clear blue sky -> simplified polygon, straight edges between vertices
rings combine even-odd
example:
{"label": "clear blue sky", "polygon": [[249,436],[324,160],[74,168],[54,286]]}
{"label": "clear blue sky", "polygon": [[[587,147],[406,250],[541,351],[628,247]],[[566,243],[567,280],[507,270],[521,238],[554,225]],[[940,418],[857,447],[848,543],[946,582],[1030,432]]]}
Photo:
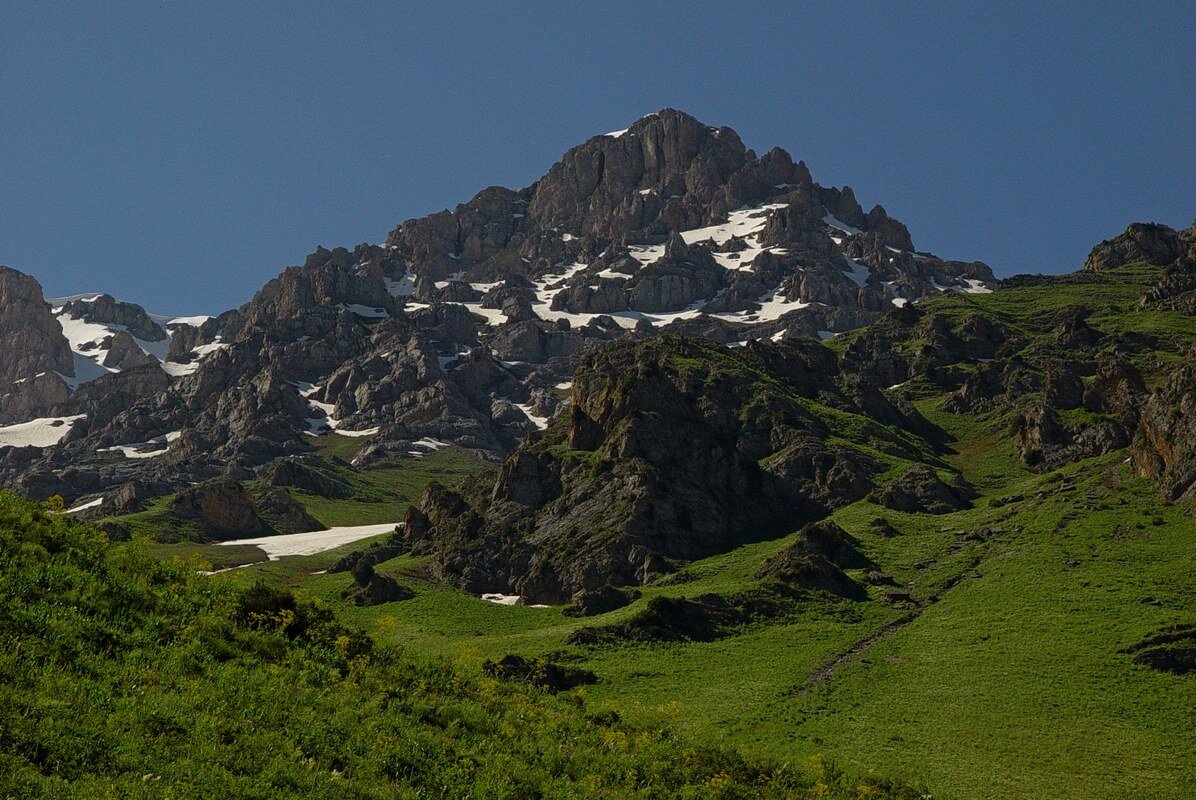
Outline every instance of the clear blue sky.
{"label": "clear blue sky", "polygon": [[315,3],[34,3],[0,3],[0,262],[35,275],[52,295],[103,289],[162,313],[215,312],[245,302],[262,283],[315,248],[381,240],[396,223],[463,202],[486,185],[527,186],[572,145],[668,105],[688,111],[709,124],[730,125],[759,153],[777,144],[805,161],[823,185],[851,184],[865,208],[878,201],[910,227],[916,246],[950,257],[983,259],[1000,274],[1077,268],[1092,244],[1141,219],[1186,227],[1196,215],[1196,4],[1186,2],[1119,9],[1113,4],[986,4],[653,3],[583,4]]}

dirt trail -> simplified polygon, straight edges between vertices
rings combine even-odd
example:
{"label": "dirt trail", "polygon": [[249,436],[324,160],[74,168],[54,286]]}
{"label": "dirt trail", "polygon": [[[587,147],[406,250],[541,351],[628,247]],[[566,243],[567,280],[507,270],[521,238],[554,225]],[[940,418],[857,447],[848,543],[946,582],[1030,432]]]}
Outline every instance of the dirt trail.
{"label": "dirt trail", "polygon": [[[810,675],[800,694],[804,696],[812,689],[827,684],[840,669],[862,657],[865,652],[877,643],[893,635],[920,616],[937,603],[969,573],[973,571],[983,560],[987,553],[989,543],[982,539],[975,542],[980,545],[980,553],[969,559],[963,569],[946,580],[938,594],[922,602],[902,616],[874,631],[856,642],[847,650],[837,656]],[[945,553],[924,568],[921,573],[928,573],[955,553]]]}

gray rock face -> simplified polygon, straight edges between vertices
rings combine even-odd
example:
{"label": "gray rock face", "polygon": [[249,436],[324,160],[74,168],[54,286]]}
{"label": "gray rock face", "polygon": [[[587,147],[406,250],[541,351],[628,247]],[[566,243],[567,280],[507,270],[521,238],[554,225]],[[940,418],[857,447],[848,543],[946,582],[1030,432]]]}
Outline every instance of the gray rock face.
{"label": "gray rock face", "polygon": [[43,296],[41,287],[34,278],[7,267],[0,267],[0,422],[16,422],[36,416],[46,416],[38,412],[62,400],[66,392],[65,383],[52,377],[57,373],[68,376],[74,376],[73,360],[69,344]]}
{"label": "gray rock face", "polygon": [[[53,413],[87,414],[67,441],[42,453],[0,453],[0,481],[71,496],[113,490],[135,478],[166,492],[230,469],[248,477],[276,459],[309,453],[313,427],[369,433],[356,457],[357,466],[405,459],[419,440],[448,441],[499,462],[534,426],[520,406],[541,420],[559,412],[553,387],[568,380],[585,354],[612,340],[641,338],[662,330],[730,342],[838,331],[867,324],[894,307],[895,291],[907,301],[970,280],[991,281],[989,269],[915,253],[907,229],[878,206],[865,214],[851,190],[818,186],[804,165],[777,148],[757,157],[730,128],[715,128],[668,108],[635,122],[624,134],[594,137],[568,152],[537,183],[519,190],[491,187],[453,209],[401,224],[379,245],[315,250],[301,266],[290,267],[265,285],[249,303],[195,326],[171,325],[165,374],[136,342],[161,342],[166,334],[141,307],[105,296],[68,304],[66,314],[114,329],[105,345],[104,366],[122,371],[71,390],[55,373],[70,375],[73,358],[33,283],[4,276],[14,301],[4,303],[0,332],[18,355],[2,365],[10,380],[0,388],[0,423]],[[106,448],[141,442],[179,432],[165,453],[152,459],[126,459]],[[782,461],[792,477],[824,473],[821,457],[798,448]],[[823,502],[859,489],[836,474],[820,487]]]}
{"label": "gray rock face", "polygon": [[307,513],[304,507],[295,500],[287,489],[279,487],[269,487],[257,492],[255,499],[259,515],[266,524],[281,533],[297,533],[326,530],[326,526]]}
{"label": "gray rock face", "polygon": [[1132,449],[1133,462],[1138,472],[1156,484],[1167,498],[1188,503],[1196,503],[1196,350],[1193,350],[1152,394],[1142,409],[1141,420]]}
{"label": "gray rock face", "polygon": [[117,331],[107,343],[107,352],[102,362],[104,366],[119,369],[125,369],[141,366],[158,366],[158,360],[143,350],[129,333],[122,331]]}
{"label": "gray rock face", "polygon": [[1151,288],[1141,300],[1140,307],[1144,309],[1172,310],[1191,315],[1196,315],[1196,221],[1192,226],[1178,233],[1180,246],[1183,250],[1174,263],[1169,265],[1163,272],[1155,286]]}
{"label": "gray rock face", "polygon": [[[852,396],[840,390],[835,354],[810,341],[775,345],[756,342],[734,352],[718,345],[664,336],[637,342],[616,342],[588,355],[575,377],[569,423],[530,438],[506,460],[490,493],[471,498],[434,486],[410,513],[405,532],[417,551],[434,552],[440,573],[471,591],[506,591],[563,603],[579,591],[643,583],[674,565],[719,551],[750,531],[756,536],[779,523],[788,527],[865,496],[881,464],[864,451],[825,442],[826,424],[792,399],[795,394],[861,412]],[[773,376],[778,384],[756,384],[754,374]]]}
{"label": "gray rock face", "polygon": [[253,498],[238,481],[230,477],[221,477],[201,484],[179,493],[170,503],[170,510],[181,517],[199,522],[212,537],[219,539],[231,539],[241,537],[249,537],[268,532],[258,513],[258,508]]}
{"label": "gray rock face", "polygon": [[88,300],[81,299],[72,301],[63,306],[62,312],[70,317],[93,323],[118,326],[123,328],[134,337],[143,341],[154,342],[164,341],[167,337],[167,332],[151,319],[143,307],[136,304],[119,301],[107,294],[102,294],[95,298]]}

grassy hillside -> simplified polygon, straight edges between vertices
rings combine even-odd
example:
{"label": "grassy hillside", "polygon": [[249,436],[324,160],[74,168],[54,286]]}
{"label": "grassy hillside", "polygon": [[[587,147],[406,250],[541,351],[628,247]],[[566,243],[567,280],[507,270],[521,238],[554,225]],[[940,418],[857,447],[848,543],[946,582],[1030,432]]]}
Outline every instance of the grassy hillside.
{"label": "grassy hillside", "polygon": [[[587,620],[566,615],[561,608],[500,607],[430,580],[427,560],[404,555],[377,567],[415,590],[411,600],[360,609],[341,600],[350,576],[320,573],[347,550],[291,559],[219,575],[215,584],[241,591],[259,579],[299,590],[335,609],[337,618],[407,652],[446,657],[467,675],[477,676],[482,662],[509,653],[543,657],[594,672],[599,682],[575,691],[590,714],[612,714],[648,729],[661,723],[709,746],[733,745],[793,765],[824,754],[858,775],[898,775],[924,782],[936,798],[1188,798],[1196,796],[1196,678],[1142,667],[1124,650],[1166,625],[1196,622],[1196,522],[1189,509],[1169,505],[1128,467],[1125,449],[1035,472],[1020,461],[1010,427],[1023,406],[1042,401],[1042,391],[977,414],[945,411],[947,389],[921,375],[892,390],[948,435],[934,465],[961,473],[980,495],[967,510],[937,515],[892,511],[866,499],[837,510],[831,518],[854,538],[872,566],[847,571],[869,594],[859,602],[810,591],[772,615],[748,619],[710,641],[568,643],[578,628],[638,624],[665,600],[778,596],[757,571],[799,538],[798,532],[753,542],[696,562],[641,589],[642,597],[626,607]],[[1137,302],[1159,271],[1139,264],[1095,276],[1042,279],[986,295],[944,294],[919,306],[952,326],[979,315],[1004,327],[1028,356],[1065,360],[1073,356],[1055,337],[1061,315],[1083,305],[1091,328],[1122,344],[1149,387],[1196,341],[1196,323],[1177,312],[1139,312]],[[897,343],[897,351],[914,356],[926,343],[911,335]],[[951,365],[963,377],[983,367],[974,360]],[[848,334],[829,344],[841,354],[856,336]],[[1087,411],[1062,411],[1064,418],[1083,425]],[[835,415],[829,428],[854,421]]]}
{"label": "grassy hillside", "polygon": [[415,659],[342,625],[322,604],[259,584],[241,593],[127,547],[113,548],[99,532],[3,493],[0,497],[0,796],[15,798],[326,798],[459,797],[492,798],[568,797],[919,797],[918,792],[881,782],[849,780],[819,762],[803,768],[746,758],[731,749],[690,744],[663,718],[631,724],[577,694],[555,699],[536,689],[461,672],[444,662]]}

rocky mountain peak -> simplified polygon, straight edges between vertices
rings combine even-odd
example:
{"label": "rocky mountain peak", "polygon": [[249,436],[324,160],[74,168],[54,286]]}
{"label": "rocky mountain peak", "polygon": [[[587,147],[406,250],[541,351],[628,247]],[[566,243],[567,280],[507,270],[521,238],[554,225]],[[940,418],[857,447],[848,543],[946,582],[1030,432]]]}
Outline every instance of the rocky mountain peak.
{"label": "rocky mountain peak", "polygon": [[1186,248],[1178,232],[1168,226],[1156,223],[1131,223],[1121,235],[1095,245],[1085,261],[1084,269],[1094,271],[1116,268],[1137,261],[1146,261],[1155,265],[1166,265],[1175,261]]}
{"label": "rocky mountain peak", "polygon": [[0,362],[0,381],[4,386],[42,372],[58,372],[69,376],[74,375],[70,347],[44,298],[40,284],[30,276],[8,267],[0,266],[0,349],[6,355]]}
{"label": "rocky mountain peak", "polygon": [[101,294],[94,297],[74,299],[63,305],[59,313],[74,319],[80,319],[90,323],[117,326],[122,328],[135,338],[150,342],[161,342],[167,339],[167,332],[152,319],[141,305],[120,301],[108,294]]}
{"label": "rocky mountain peak", "polygon": [[[171,481],[201,480],[224,468],[253,471],[277,457],[310,451],[313,438],[333,430],[369,439],[356,457],[364,464],[406,457],[431,443],[455,443],[499,462],[529,431],[543,428],[562,404],[554,389],[569,379],[585,354],[613,340],[643,340],[659,332],[708,338],[726,344],[831,334],[872,323],[887,312],[941,291],[988,292],[994,278],[985,264],[952,262],[914,251],[909,231],[878,204],[866,213],[850,187],[821,187],[803,163],[776,147],[758,157],[731,128],[710,126],[681,111],[665,108],[615,132],[593,137],[566,152],[539,181],[521,189],[490,186],[455,208],[401,223],[382,243],[317,249],[301,265],[284,269],[244,305],[213,318],[159,319],[107,295],[73,299],[54,311],[41,309],[47,332],[57,319],[70,344],[55,351],[64,359],[21,398],[0,401],[9,422],[62,414],[80,418],[58,445],[41,455],[0,456],[0,475],[40,475],[38,485],[71,497],[148,473],[169,473]],[[33,362],[12,367],[14,380],[36,374]],[[66,459],[73,465],[69,486],[54,471]],[[72,358],[87,374],[66,382]]]}

